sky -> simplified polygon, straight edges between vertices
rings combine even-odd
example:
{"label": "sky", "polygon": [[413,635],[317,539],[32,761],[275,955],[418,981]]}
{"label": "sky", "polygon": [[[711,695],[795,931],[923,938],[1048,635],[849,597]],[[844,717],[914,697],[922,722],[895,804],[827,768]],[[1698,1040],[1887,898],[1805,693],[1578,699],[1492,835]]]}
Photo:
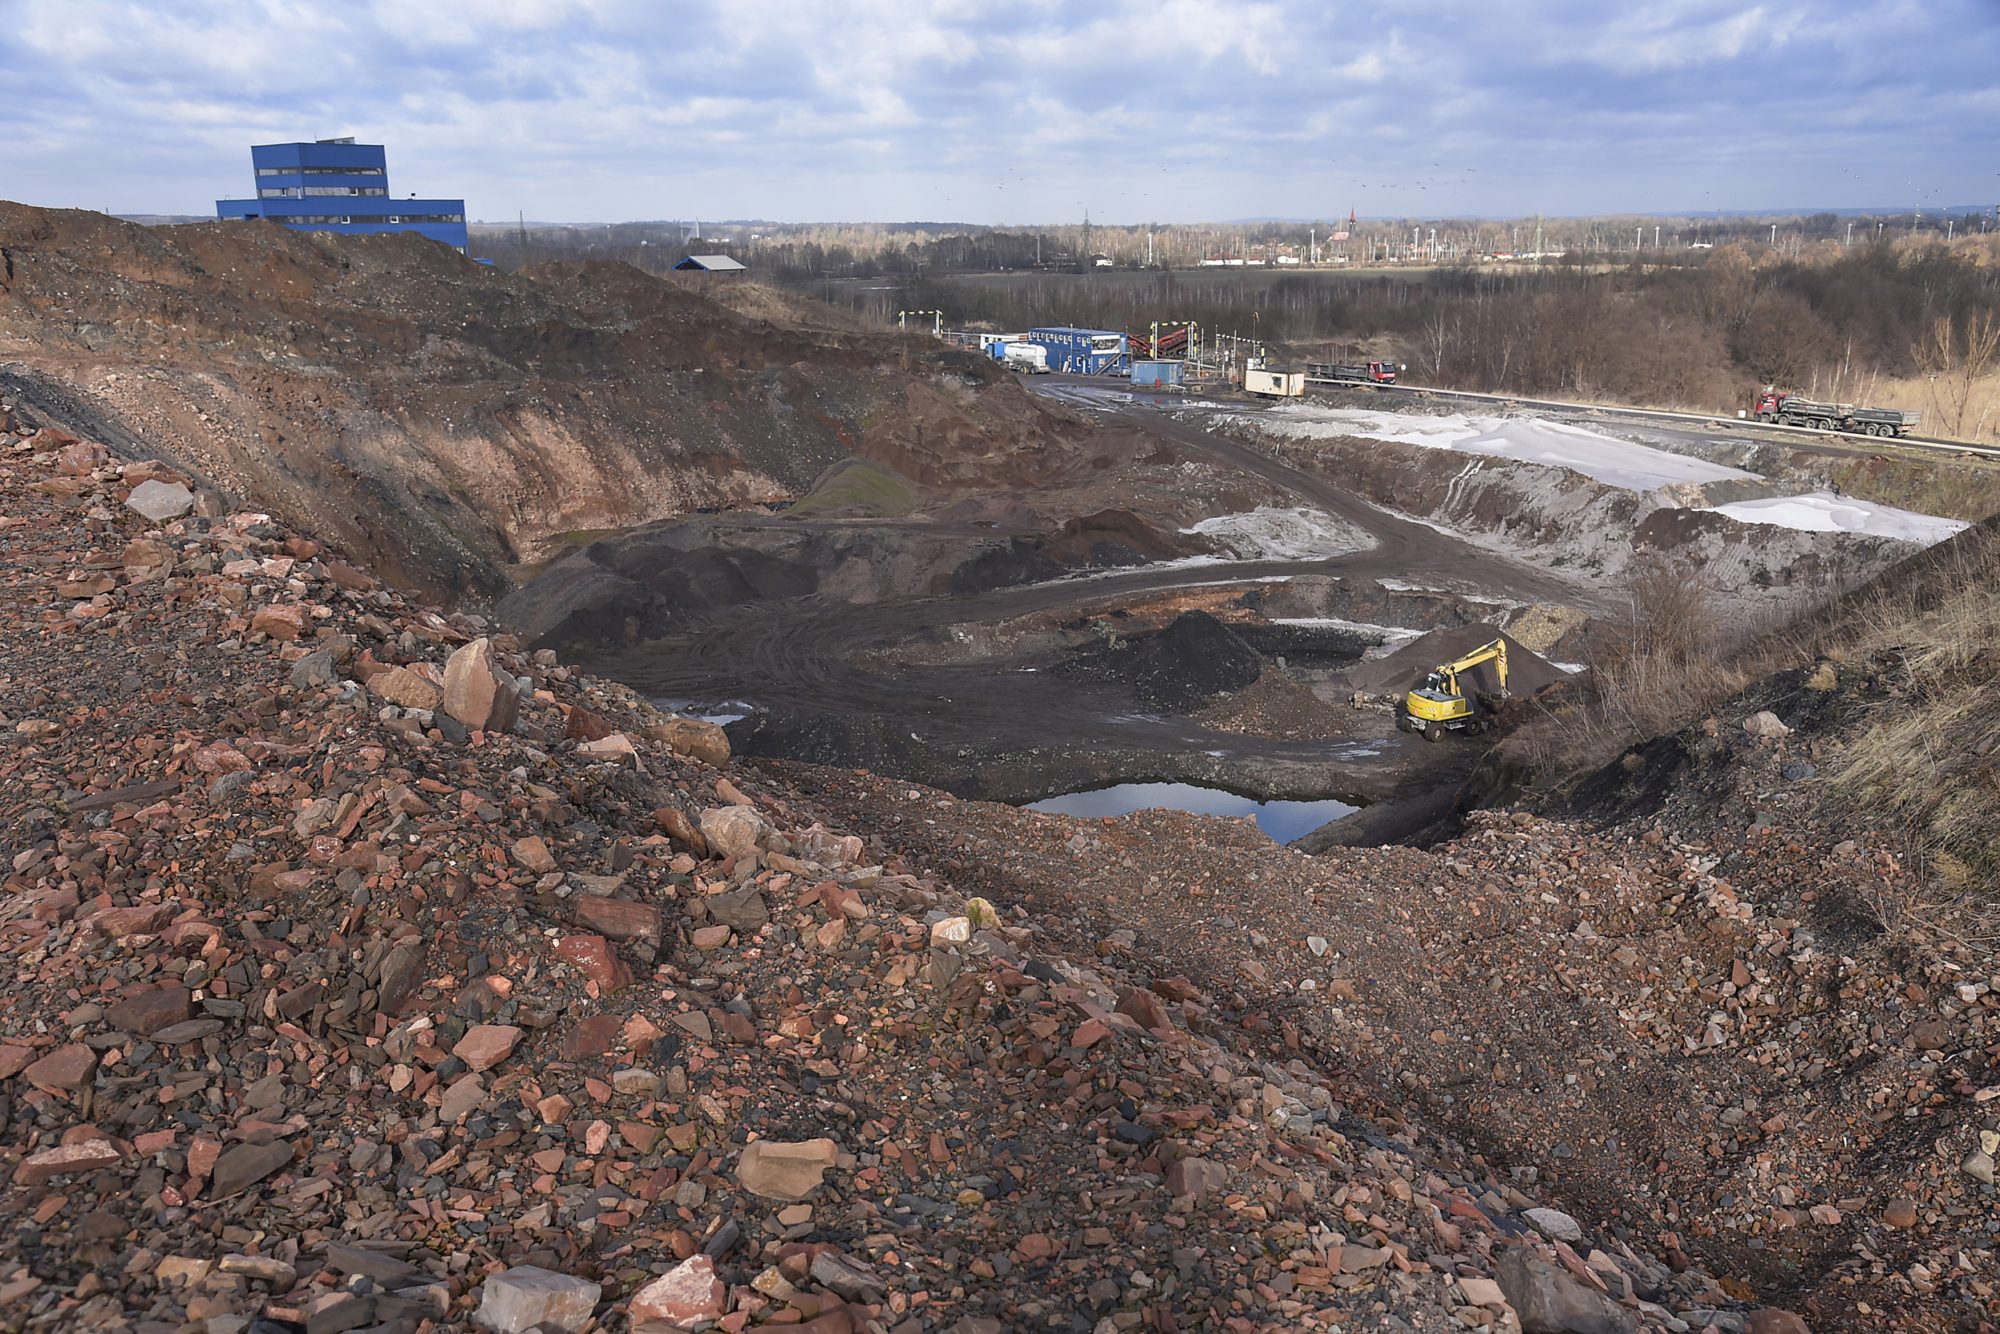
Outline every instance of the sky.
{"label": "sky", "polygon": [[216,197],[250,194],[249,144],[346,135],[388,144],[391,191],[467,198],[470,218],[584,222],[684,218],[1013,224],[1191,222],[1255,218],[1508,216],[2000,203],[2000,0],[1553,0],[1355,4],[1344,0],[838,0],[210,0],[0,0],[0,199],[128,213],[211,214]]}

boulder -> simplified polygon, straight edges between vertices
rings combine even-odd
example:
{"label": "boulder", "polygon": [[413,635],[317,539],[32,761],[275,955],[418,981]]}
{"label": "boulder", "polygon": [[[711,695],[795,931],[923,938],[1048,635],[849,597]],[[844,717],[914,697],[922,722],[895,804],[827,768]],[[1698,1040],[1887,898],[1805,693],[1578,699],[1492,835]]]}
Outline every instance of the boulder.
{"label": "boulder", "polygon": [[72,1043],[58,1048],[27,1066],[23,1074],[30,1084],[46,1093],[62,1095],[72,1093],[83,1088],[91,1082],[97,1066],[97,1057],[89,1047],[79,1043]]}
{"label": "boulder", "polygon": [[477,1325],[496,1334],[527,1334],[531,1329],[553,1334],[573,1334],[591,1321],[602,1287],[597,1283],[533,1266],[517,1266],[485,1280],[481,1293],[481,1303],[473,1317]]}
{"label": "boulder", "polygon": [[1205,1197],[1223,1191],[1227,1182],[1227,1170],[1223,1165],[1200,1157],[1190,1156],[1176,1159],[1167,1169],[1166,1182],[1170,1194],[1175,1198],[1188,1198],[1198,1201]]}
{"label": "boulder", "polygon": [[805,1199],[822,1184],[825,1171],[835,1163],[839,1150],[830,1138],[820,1137],[796,1143],[768,1140],[755,1141],[744,1149],[737,1166],[737,1180],[743,1189],[762,1198],[792,1202]]}
{"label": "boulder", "polygon": [[599,988],[600,994],[611,994],[632,982],[632,975],[609,942],[600,934],[575,934],[564,937],[556,947],[557,957],[575,967]]}
{"label": "boulder", "polygon": [[1495,1276],[1507,1300],[1517,1313],[1523,1334],[1631,1334],[1639,1328],[1635,1314],[1570,1276],[1565,1270],[1524,1247],[1515,1247],[1502,1254],[1495,1265]]}
{"label": "boulder", "polygon": [[1574,1243],[1583,1240],[1582,1227],[1573,1216],[1556,1209],[1541,1207],[1524,1210],[1523,1217],[1540,1232],[1554,1240]]}
{"label": "boulder", "polygon": [[754,853],[762,840],[770,835],[771,827],[758,812],[745,807],[733,805],[705,810],[700,815],[700,831],[714,856],[726,857],[746,857]]}
{"label": "boulder", "polygon": [[251,632],[264,634],[270,639],[283,642],[295,641],[302,636],[308,626],[308,614],[306,608],[298,604],[271,604],[257,611],[251,622]]}
{"label": "boulder", "polygon": [[143,1036],[150,1036],[169,1026],[190,1019],[193,1014],[192,992],[186,986],[175,983],[149,988],[110,1005],[105,1012],[106,1019],[117,1028]]}
{"label": "boulder", "polygon": [[684,813],[675,806],[662,806],[654,811],[654,822],[675,844],[704,859],[708,856],[708,845],[706,840]]}
{"label": "boulder", "polygon": [[574,908],[577,923],[613,941],[640,939],[658,946],[662,937],[661,913],[657,907],[628,900],[598,895],[584,894],[575,899]]}
{"label": "boulder", "polygon": [[513,678],[501,671],[495,662],[493,645],[489,638],[481,637],[457,649],[447,661],[444,674],[443,709],[449,715],[473,730],[503,732],[512,729],[517,716],[518,696]]}
{"label": "boulder", "polygon": [[93,1171],[116,1165],[123,1156],[114,1144],[102,1138],[90,1138],[35,1153],[24,1159],[15,1172],[14,1179],[17,1185],[36,1186],[60,1176]]}
{"label": "boulder", "polygon": [[523,1035],[523,1030],[516,1026],[500,1024],[478,1024],[472,1026],[452,1049],[452,1054],[462,1060],[473,1072],[482,1072],[500,1064],[510,1056]]}
{"label": "boulder", "polygon": [[175,563],[175,552],[163,542],[150,538],[140,537],[128,543],[121,555],[121,564],[128,578],[135,582],[142,582],[157,578],[170,571]]}
{"label": "boulder", "polygon": [[148,480],[136,487],[126,499],[126,506],[150,521],[164,523],[183,516],[193,509],[196,498],[185,484]]}
{"label": "boulder", "polygon": [[1754,713],[1743,721],[1742,729],[1751,736],[1763,739],[1776,739],[1789,735],[1793,730],[1779,719],[1769,710]]}
{"label": "boulder", "polygon": [[697,1254],[684,1261],[666,1274],[647,1283],[633,1295],[627,1311],[628,1320],[635,1334],[654,1328],[678,1329],[718,1318],[724,1313],[726,1286],[716,1273],[713,1260],[705,1254]]}
{"label": "boulder", "polygon": [[293,1147],[281,1139],[264,1143],[242,1143],[223,1153],[215,1163],[207,1198],[218,1200],[238,1194],[268,1177],[291,1162],[294,1155]]}
{"label": "boulder", "polygon": [[700,720],[675,717],[651,724],[645,730],[644,735],[647,740],[666,745],[676,753],[716,768],[726,765],[731,757],[731,746],[722,726]]}
{"label": "boulder", "polygon": [[770,921],[769,909],[761,893],[754,886],[742,890],[710,896],[704,902],[707,915],[710,920],[744,932],[756,932]]}
{"label": "boulder", "polygon": [[434,710],[442,700],[443,692],[436,685],[406,668],[398,666],[390,666],[375,672],[367,681],[368,690],[388,702],[405,708]]}

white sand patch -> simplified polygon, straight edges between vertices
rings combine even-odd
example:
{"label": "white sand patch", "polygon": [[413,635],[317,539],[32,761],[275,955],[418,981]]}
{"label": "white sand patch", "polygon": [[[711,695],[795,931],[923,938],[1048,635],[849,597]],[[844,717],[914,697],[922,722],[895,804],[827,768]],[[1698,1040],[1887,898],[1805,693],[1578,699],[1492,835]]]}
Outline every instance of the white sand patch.
{"label": "white sand patch", "polygon": [[1184,531],[1208,537],[1243,559],[1325,559],[1373,547],[1373,539],[1346,523],[1323,512],[1306,507],[1282,508],[1264,506],[1248,512],[1221,515],[1200,521]]}
{"label": "white sand patch", "polygon": [[1950,538],[1970,525],[1961,521],[1916,513],[1890,506],[1824,492],[1814,492],[1801,495],[1734,502],[1713,507],[1714,511],[1741,522],[1770,525],[1811,532],[1842,532],[1882,537],[1927,546]]}
{"label": "white sand patch", "polygon": [[1460,412],[1435,416],[1294,404],[1235,419],[1281,437],[1304,439],[1356,437],[1515,460],[1574,471],[1623,490],[1647,491],[1673,484],[1756,478],[1756,474],[1605,435],[1582,427],[1528,416],[1471,416]]}

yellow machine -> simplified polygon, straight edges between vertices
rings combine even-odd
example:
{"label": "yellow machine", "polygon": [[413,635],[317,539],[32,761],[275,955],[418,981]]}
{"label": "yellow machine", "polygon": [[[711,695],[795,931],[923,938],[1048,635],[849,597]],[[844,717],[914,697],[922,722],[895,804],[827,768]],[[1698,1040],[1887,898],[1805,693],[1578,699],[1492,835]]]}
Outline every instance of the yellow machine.
{"label": "yellow machine", "polygon": [[1419,732],[1429,741],[1439,741],[1447,730],[1459,730],[1476,735],[1489,726],[1489,720],[1476,698],[1468,696],[1461,684],[1459,675],[1490,661],[1494,664],[1501,696],[1506,695],[1508,675],[1507,645],[1504,639],[1495,639],[1430,672],[1421,686],[1409,691],[1395,718],[1400,731]]}

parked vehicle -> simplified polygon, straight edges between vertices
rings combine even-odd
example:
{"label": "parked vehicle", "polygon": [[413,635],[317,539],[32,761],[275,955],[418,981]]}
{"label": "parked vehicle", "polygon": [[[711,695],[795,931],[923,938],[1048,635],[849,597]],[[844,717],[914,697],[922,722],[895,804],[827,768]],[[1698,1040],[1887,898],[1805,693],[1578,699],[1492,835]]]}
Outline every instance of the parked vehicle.
{"label": "parked vehicle", "polygon": [[[1508,677],[1507,643],[1503,637],[1481,645],[1460,658],[1440,665],[1427,674],[1422,684],[1409,691],[1396,711],[1396,725],[1400,731],[1419,733],[1431,742],[1440,741],[1447,731],[1460,731],[1475,736],[1490,727],[1497,702],[1506,698]],[[1491,662],[1499,686],[1495,697],[1483,697],[1476,689],[1468,690],[1473,669]]]}
{"label": "parked vehicle", "polygon": [[1397,363],[1385,361],[1371,361],[1363,363],[1308,363],[1305,369],[1308,380],[1323,382],[1391,384],[1397,383],[1399,368]]}
{"label": "parked vehicle", "polygon": [[1047,350],[1039,344],[1024,342],[1011,342],[1004,345],[1001,361],[1009,368],[1027,374],[1045,374],[1050,372]]}
{"label": "parked vehicle", "polygon": [[1758,421],[1815,427],[1819,429],[1888,437],[1907,435],[1919,425],[1922,413],[1810,400],[1795,394],[1766,390],[1757,399],[1753,413]]}

